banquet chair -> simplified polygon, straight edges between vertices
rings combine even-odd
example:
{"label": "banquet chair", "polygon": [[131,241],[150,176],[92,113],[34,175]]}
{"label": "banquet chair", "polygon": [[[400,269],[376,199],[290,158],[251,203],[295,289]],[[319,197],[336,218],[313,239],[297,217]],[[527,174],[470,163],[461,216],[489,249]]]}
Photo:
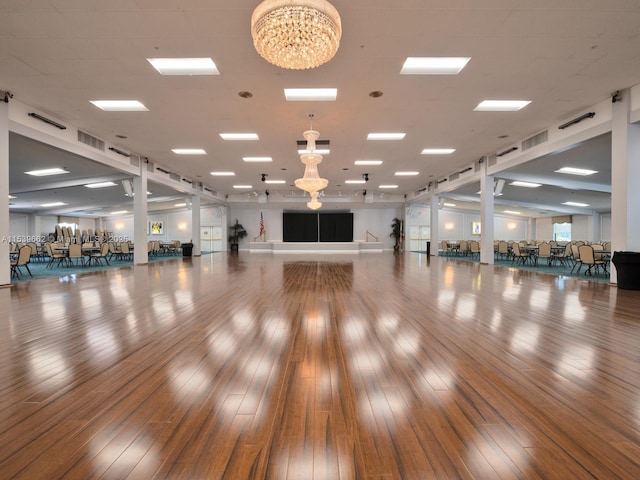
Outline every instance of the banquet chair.
{"label": "banquet chair", "polygon": [[[584,245],[579,247],[579,253],[580,257],[581,265],[588,265],[588,269],[586,270],[585,274],[592,274],[592,270],[595,268],[596,275],[599,272],[600,267],[603,267],[604,272],[608,274],[606,267],[606,262],[601,259],[599,260],[595,258],[594,250],[592,246]],[[578,272],[579,274],[580,269],[579,267]]]}
{"label": "banquet chair", "polygon": [[28,265],[32,253],[31,248],[27,245],[25,245],[20,248],[18,256],[15,260],[10,261],[11,274],[12,278],[20,278],[21,271],[20,268],[25,267],[30,276],[33,277]]}

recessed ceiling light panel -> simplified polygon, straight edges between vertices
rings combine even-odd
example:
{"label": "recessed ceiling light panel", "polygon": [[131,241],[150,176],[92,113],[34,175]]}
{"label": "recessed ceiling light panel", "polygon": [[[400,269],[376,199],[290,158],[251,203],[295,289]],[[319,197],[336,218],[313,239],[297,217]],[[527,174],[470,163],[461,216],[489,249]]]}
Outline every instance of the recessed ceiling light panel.
{"label": "recessed ceiling light panel", "polygon": [[215,64],[211,58],[148,58],[149,63],[162,75],[219,75],[220,73]]}
{"label": "recessed ceiling light panel", "polygon": [[436,75],[454,75],[459,73],[466,65],[469,61],[471,57],[408,57],[405,61],[401,70],[400,74],[413,74]]}
{"label": "recessed ceiling light panel", "polygon": [[231,171],[213,171],[209,173],[213,176],[235,176],[235,173]]}
{"label": "recessed ceiling light panel", "polygon": [[576,175],[583,176],[594,175],[592,174],[598,173],[598,171],[587,169],[578,168],[570,167],[563,167],[555,171],[556,173],[560,173]]}
{"label": "recessed ceiling light panel", "polygon": [[61,202],[51,202],[53,203],[49,203],[40,205],[42,207],[47,208],[51,207],[62,206],[67,205],[67,203]]}
{"label": "recessed ceiling light panel", "polygon": [[591,205],[589,204],[577,202],[567,201],[569,202],[564,202],[563,205],[579,207],[587,207]]}
{"label": "recessed ceiling light panel", "polygon": [[61,168],[48,168],[50,169],[45,169],[35,170],[24,172],[26,174],[34,176],[46,176],[64,174],[70,173],[69,171]]}
{"label": "recessed ceiling light panel", "polygon": [[356,160],[353,165],[364,166],[378,166],[383,164],[383,160]]}
{"label": "recessed ceiling light panel", "polygon": [[415,171],[399,171],[394,173],[395,176],[415,176],[419,175],[419,172]]}
{"label": "recessed ceiling light panel", "polygon": [[542,184],[529,182],[523,181],[514,181],[510,183],[510,185],[528,188],[537,188],[542,186]]}
{"label": "recessed ceiling light panel", "polygon": [[367,140],[401,140],[405,137],[406,133],[369,133],[367,137]]}
{"label": "recessed ceiling light panel", "polygon": [[337,97],[337,88],[293,88],[291,89],[284,89],[285,97],[287,101],[335,101]]}
{"label": "recessed ceiling light panel", "polygon": [[382,189],[394,189],[398,188],[398,185],[389,184],[387,185],[380,185],[379,188]]}
{"label": "recessed ceiling light panel", "polygon": [[220,133],[220,137],[225,140],[259,140],[258,134],[254,133]]}
{"label": "recessed ceiling light panel", "polygon": [[179,155],[204,155],[207,153],[204,149],[198,148],[175,148],[177,149],[172,149],[172,152]]}
{"label": "recessed ceiling light panel", "polygon": [[532,102],[531,101],[525,100],[484,100],[474,108],[474,111],[494,111],[501,112],[516,111],[520,110]]}
{"label": "recessed ceiling light panel", "polygon": [[148,111],[148,109],[145,105],[140,102],[136,100],[94,100],[89,102],[104,111]]}
{"label": "recessed ceiling light panel", "polygon": [[451,154],[455,152],[455,149],[451,148],[426,148],[422,150],[421,154],[424,155],[442,155]]}
{"label": "recessed ceiling light panel", "polygon": [[272,157],[242,157],[243,161],[249,163],[267,163],[272,162]]}
{"label": "recessed ceiling light panel", "polygon": [[104,182],[101,182],[90,184],[83,185],[86,187],[89,188],[105,188],[118,185],[114,182],[108,181]]}

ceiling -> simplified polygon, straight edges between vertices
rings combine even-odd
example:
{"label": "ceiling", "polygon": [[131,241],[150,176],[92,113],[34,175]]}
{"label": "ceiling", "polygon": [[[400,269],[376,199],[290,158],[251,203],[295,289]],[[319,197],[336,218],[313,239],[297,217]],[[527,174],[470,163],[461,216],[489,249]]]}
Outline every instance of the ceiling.
{"label": "ceiling", "polygon": [[[363,203],[363,189],[376,196],[376,204],[399,204],[397,199],[480,158],[504,148],[609,97],[614,91],[640,83],[640,0],[579,0],[526,2],[510,0],[461,1],[441,0],[332,0],[342,19],[343,34],[338,54],[326,65],[307,71],[287,71],[268,64],[254,51],[250,33],[250,16],[258,1],[178,0],[4,0],[0,7],[0,89],[10,90],[14,98],[64,124],[76,127],[128,152],[135,152],[217,191],[248,204],[266,189],[260,175],[287,181],[284,186],[270,185],[269,205],[295,201],[303,208],[306,201],[291,184],[304,173],[295,147],[314,114],[313,126],[332,147],[320,165],[320,174],[330,181],[325,195],[341,207]],[[511,170],[498,204],[522,208],[532,215],[565,210],[559,200],[589,197],[590,210],[608,211],[610,187],[610,139],[607,135]],[[107,176],[119,181],[127,175],[14,134],[10,138],[10,189],[18,210],[39,211],[42,198],[63,197],[71,199],[63,212],[95,213],[129,202],[120,186],[87,195],[83,182]],[[211,57],[222,74],[215,76],[160,76],[145,59],[155,57]],[[408,56],[464,56],[472,58],[459,75],[399,75],[403,63]],[[286,102],[284,88],[331,87],[339,89],[336,102]],[[474,107],[483,99],[527,99],[532,103],[518,112],[475,112]],[[148,112],[103,112],[89,102],[100,99],[136,99],[147,105]],[[25,178],[27,158],[30,164],[66,166],[73,172],[56,181]],[[552,170],[571,161],[573,166],[592,167],[601,173],[577,184]],[[479,187],[476,183],[446,194],[473,209]],[[151,198],[166,198],[165,208],[183,195],[151,184]],[[367,141],[368,132],[405,132],[403,141]],[[507,185],[517,177],[538,178],[546,186],[530,190]],[[219,133],[257,132],[260,141],[223,141]],[[419,153],[426,147],[456,148],[450,156],[424,156]],[[179,156],[171,152],[175,148],[204,148],[207,155]],[[272,156],[272,164],[243,163],[243,156]],[[383,160],[382,166],[355,167],[354,160]],[[370,180],[364,185],[346,185],[345,180],[360,179],[366,172]],[[211,177],[213,170],[234,171],[235,177]],[[401,170],[419,171],[416,177],[398,177],[393,174]],[[382,184],[398,184],[396,191],[381,191]],[[252,185],[251,189],[235,190],[234,184]],[[369,95],[376,90],[384,94],[376,99]],[[251,92],[251,98],[242,98],[238,92]]]}

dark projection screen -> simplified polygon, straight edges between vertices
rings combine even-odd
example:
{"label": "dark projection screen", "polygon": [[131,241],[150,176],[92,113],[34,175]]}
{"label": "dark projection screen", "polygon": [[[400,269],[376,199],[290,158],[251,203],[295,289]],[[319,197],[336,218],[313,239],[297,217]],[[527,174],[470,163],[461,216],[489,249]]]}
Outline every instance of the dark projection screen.
{"label": "dark projection screen", "polygon": [[336,212],[326,213],[313,213],[283,212],[283,242],[353,242],[353,214]]}

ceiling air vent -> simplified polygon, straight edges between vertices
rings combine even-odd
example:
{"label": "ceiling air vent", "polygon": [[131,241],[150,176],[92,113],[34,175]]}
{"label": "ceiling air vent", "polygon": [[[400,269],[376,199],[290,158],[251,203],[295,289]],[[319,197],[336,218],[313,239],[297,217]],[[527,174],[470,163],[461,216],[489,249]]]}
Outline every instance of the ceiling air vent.
{"label": "ceiling air vent", "polygon": [[449,179],[449,181],[454,181],[458,179],[460,175],[459,172],[457,172],[452,174],[448,177]]}
{"label": "ceiling air vent", "polygon": [[524,151],[546,142],[547,142],[548,138],[548,131],[546,130],[533,136],[522,141],[522,150]]}
{"label": "ceiling air vent", "polygon": [[85,144],[91,147],[104,152],[105,150],[105,142],[87,133],[78,130],[77,132],[78,138],[78,142]]}
{"label": "ceiling air vent", "polygon": [[181,176],[179,174],[173,173],[169,173],[170,178],[175,181],[180,182],[181,180]]}
{"label": "ceiling air vent", "polygon": [[140,163],[140,156],[135,154],[131,154],[130,159],[130,163],[132,166],[139,167]]}

